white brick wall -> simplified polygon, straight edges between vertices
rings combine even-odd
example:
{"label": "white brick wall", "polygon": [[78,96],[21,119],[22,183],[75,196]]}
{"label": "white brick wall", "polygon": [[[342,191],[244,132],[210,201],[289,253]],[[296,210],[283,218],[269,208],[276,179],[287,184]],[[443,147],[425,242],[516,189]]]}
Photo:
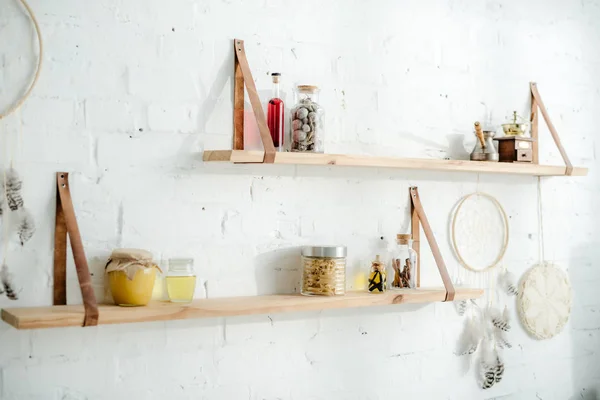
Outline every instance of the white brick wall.
{"label": "white brick wall", "polygon": [[[409,225],[407,187],[417,184],[450,271],[458,268],[448,243],[447,218],[457,200],[477,187],[498,197],[510,216],[511,237],[505,264],[519,275],[537,259],[536,182],[535,178],[333,167],[239,165],[203,165],[201,149],[231,146],[233,37],[245,38],[249,60],[261,95],[270,93],[268,71],[281,71],[287,94],[296,80],[320,83],[327,117],[327,151],[437,158],[465,153],[450,146],[457,138],[470,148],[472,121],[479,119],[498,124],[513,109],[528,113],[528,82],[535,79],[573,162],[592,168],[587,178],[552,178],[543,180],[547,257],[568,269],[575,293],[572,319],[562,335],[545,343],[534,341],[517,325],[511,335],[516,348],[506,353],[506,379],[487,393],[476,388],[474,377],[452,353],[462,322],[450,305],[353,310],[21,332],[0,324],[0,399],[214,399],[285,400],[466,399],[600,399],[600,301],[598,297],[600,247],[597,208],[600,197],[598,132],[600,99],[600,1],[563,1],[334,1],[100,0],[92,2],[30,0],[44,32],[46,52],[40,83],[21,112],[22,138],[16,161],[25,178],[25,197],[39,224],[37,235],[23,251],[10,255],[23,291],[17,303],[1,298],[0,307],[50,304],[55,171],[71,171],[74,203],[99,294],[103,262],[114,246],[141,246],[160,257],[192,255],[210,297],[289,291],[298,287],[297,246],[313,242],[340,242],[350,246],[349,269],[365,268],[381,243]],[[34,59],[33,32],[13,0],[0,1],[0,107],[4,108],[22,89]],[[546,162],[561,163],[545,126],[541,129],[541,159]],[[423,279],[426,285],[440,284],[425,243]],[[1,123],[0,134],[18,136],[19,122],[14,116]],[[74,270],[70,264],[69,301],[80,300]],[[199,285],[197,296],[204,296],[204,285]]]}

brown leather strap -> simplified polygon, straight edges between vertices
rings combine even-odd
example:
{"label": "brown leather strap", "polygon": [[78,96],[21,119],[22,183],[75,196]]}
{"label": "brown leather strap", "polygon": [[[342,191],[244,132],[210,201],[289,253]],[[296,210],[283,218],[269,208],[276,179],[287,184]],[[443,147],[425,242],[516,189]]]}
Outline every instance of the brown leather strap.
{"label": "brown leather strap", "polygon": [[[244,102],[244,80],[242,71],[238,59],[237,54],[234,58],[234,102],[234,137],[233,150],[244,150],[244,111],[245,107]],[[236,45],[234,40],[234,42],[234,48]]]}
{"label": "brown leather strap", "polygon": [[413,250],[417,253],[417,258],[416,285],[417,287],[421,287],[420,280],[421,255],[420,248],[420,228],[419,217],[417,213],[413,203],[411,201],[411,226],[412,246]]}
{"label": "brown leather strap", "polygon": [[[98,321],[99,313],[95,296],[91,283],[91,278],[73,206],[69,186],[68,177],[68,173],[59,172],[57,176],[58,195],[57,200],[59,204],[57,208],[62,208],[63,216],[61,220],[57,215],[56,223],[63,221],[70,240],[72,250],[82,296],[85,312],[85,316],[83,326],[92,326],[97,325]],[[57,257],[57,253],[64,249],[64,257],[66,265],[66,244],[62,247],[55,247],[55,261]],[[58,230],[62,228],[57,225]],[[63,244],[57,243],[61,246]]]}
{"label": "brown leather strap", "polygon": [[54,241],[54,267],[53,290],[53,305],[67,305],[66,288],[66,275],[67,253],[67,229],[63,209],[61,205],[60,193],[57,189],[56,196],[55,238]]}
{"label": "brown leather strap", "polygon": [[250,69],[245,53],[244,44],[243,40],[235,39],[234,42],[235,52],[235,56],[239,64],[248,94],[258,126],[265,153],[264,156],[263,162],[268,163],[274,163],[276,151],[268,128],[265,116]]}
{"label": "brown leather strap", "polygon": [[535,82],[531,82],[530,85],[532,95],[538,106],[547,125],[549,130],[560,153],[566,166],[566,175],[572,175],[573,167],[565,150],[561,142],[556,129],[551,121],[548,113],[542,100],[538,90]]}
{"label": "brown leather strap", "polygon": [[423,227],[424,232],[433,254],[437,266],[446,290],[446,296],[444,301],[453,301],[455,296],[455,290],[447,270],[440,251],[432,231],[420,200],[417,187],[410,187],[410,197],[413,206]]}
{"label": "brown leather strap", "polygon": [[531,136],[533,140],[532,145],[532,164],[539,164],[539,148],[538,131],[539,121],[538,108],[538,104],[532,92],[531,97],[531,116],[530,120],[531,126]]}

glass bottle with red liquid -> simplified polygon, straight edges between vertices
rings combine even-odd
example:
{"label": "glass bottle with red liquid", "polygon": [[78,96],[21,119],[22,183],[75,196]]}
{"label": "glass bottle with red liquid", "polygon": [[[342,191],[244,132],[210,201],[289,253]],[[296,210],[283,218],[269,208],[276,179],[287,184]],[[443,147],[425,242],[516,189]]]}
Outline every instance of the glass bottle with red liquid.
{"label": "glass bottle with red liquid", "polygon": [[280,97],[280,73],[271,73],[273,85],[272,97],[269,101],[267,115],[267,124],[275,147],[277,151],[284,151],[284,103]]}

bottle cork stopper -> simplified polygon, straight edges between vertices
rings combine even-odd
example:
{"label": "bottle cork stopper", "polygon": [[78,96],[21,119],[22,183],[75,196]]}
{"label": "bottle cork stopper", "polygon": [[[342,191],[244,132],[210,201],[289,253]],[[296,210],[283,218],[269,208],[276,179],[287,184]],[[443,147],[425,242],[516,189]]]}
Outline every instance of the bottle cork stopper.
{"label": "bottle cork stopper", "polygon": [[408,244],[411,239],[411,235],[409,234],[397,234],[397,241],[401,244]]}

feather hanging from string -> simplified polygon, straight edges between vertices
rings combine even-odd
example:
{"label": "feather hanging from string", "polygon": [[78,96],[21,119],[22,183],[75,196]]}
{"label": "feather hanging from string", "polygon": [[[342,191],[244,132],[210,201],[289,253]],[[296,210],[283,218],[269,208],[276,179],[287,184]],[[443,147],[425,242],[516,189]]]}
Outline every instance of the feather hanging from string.
{"label": "feather hanging from string", "polygon": [[504,312],[500,313],[497,309],[494,308],[490,309],[489,316],[492,323],[494,327],[503,331],[507,332],[512,328],[510,327],[508,310],[505,306]]}
{"label": "feather hanging from string", "polygon": [[496,375],[497,359],[494,355],[492,350],[490,341],[486,339],[482,344],[482,353],[480,363],[480,374],[479,378],[481,387],[483,389],[489,389],[495,384],[496,380]]}
{"label": "feather hanging from string", "polygon": [[3,215],[4,206],[4,202],[5,194],[4,196],[5,191],[4,188],[4,184],[2,180],[0,180],[0,217],[4,216]]}
{"label": "feather hanging from string", "polygon": [[502,287],[505,292],[509,295],[514,296],[518,294],[518,287],[516,283],[516,279],[512,273],[508,271],[506,271],[500,275],[498,281],[499,279],[499,286]]}
{"label": "feather hanging from string", "polygon": [[21,245],[22,246],[31,239],[34,234],[36,229],[35,224],[33,217],[29,211],[25,208],[19,210],[19,220],[16,231]]}
{"label": "feather hanging from string", "polygon": [[495,328],[494,329],[494,338],[497,345],[502,349],[508,348],[508,349],[512,348],[512,344],[510,343],[506,337],[505,333],[501,329]]}
{"label": "feather hanging from string", "polygon": [[23,207],[24,203],[21,195],[22,181],[17,172],[12,168],[6,171],[6,185],[5,189],[6,197],[9,208],[13,211],[17,211],[18,209]]}
{"label": "feather hanging from string", "polygon": [[6,293],[7,297],[11,300],[17,300],[18,296],[14,288],[12,280],[12,275],[8,269],[7,265],[3,264],[0,270],[0,279],[3,288]]}
{"label": "feather hanging from string", "polygon": [[482,335],[477,321],[473,318],[469,318],[466,322],[463,332],[459,341],[457,350],[456,354],[460,356],[464,355],[468,355],[472,354],[476,352]]}
{"label": "feather hanging from string", "polygon": [[461,300],[459,301],[455,301],[453,302],[457,312],[459,316],[463,316],[465,313],[467,306],[467,300]]}
{"label": "feather hanging from string", "polygon": [[496,383],[500,382],[502,380],[505,369],[504,363],[503,362],[498,354],[496,352],[496,356],[495,375],[494,373]]}

